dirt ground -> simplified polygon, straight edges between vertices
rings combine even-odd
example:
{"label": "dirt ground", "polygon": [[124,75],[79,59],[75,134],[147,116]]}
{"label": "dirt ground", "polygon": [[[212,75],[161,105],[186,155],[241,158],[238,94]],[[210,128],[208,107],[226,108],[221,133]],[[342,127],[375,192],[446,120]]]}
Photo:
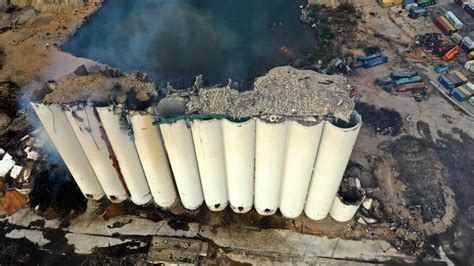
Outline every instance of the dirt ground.
{"label": "dirt ground", "polygon": [[[358,27],[356,41],[367,46],[377,46],[390,57],[389,63],[369,70],[356,69],[349,78],[363,96],[355,108],[363,115],[364,123],[345,176],[358,177],[367,191],[367,196],[379,201],[378,212],[371,214],[378,222],[366,226],[355,221],[336,223],[329,218],[316,222],[305,217],[286,219],[279,214],[267,217],[257,215],[255,211],[245,214],[235,214],[229,209],[219,213],[213,213],[204,208],[192,213],[185,212],[177,208],[167,212],[152,206],[138,207],[124,202],[118,209],[132,216],[144,217],[156,223],[169,218],[174,229],[189,230],[190,222],[211,226],[266,229],[284,229],[305,234],[355,240],[368,239],[384,239],[399,250],[418,259],[417,263],[433,264],[445,255],[453,262],[460,265],[473,265],[474,213],[474,181],[470,177],[474,176],[474,120],[454,107],[428,85],[428,98],[418,103],[410,93],[386,92],[374,84],[375,78],[387,76],[395,70],[417,69],[426,80],[437,80],[433,68],[441,61],[411,47],[418,34],[438,31],[429,17],[410,20],[400,8],[381,9],[374,1],[357,0],[353,2],[361,9],[363,22]],[[9,28],[0,34],[1,86],[0,132],[2,148],[13,149],[17,140],[32,130],[34,123],[21,99],[19,88],[36,79],[44,81],[58,78],[73,71],[79,65],[93,63],[89,60],[76,58],[57,49],[100,5],[101,0],[90,0],[85,7],[68,14],[49,14],[27,9],[2,14],[0,28]],[[98,248],[90,255],[75,254],[74,246],[68,243],[65,232],[60,229],[47,229],[43,225],[29,224],[21,229],[43,228],[45,238],[52,242],[40,248],[24,238],[14,239],[3,237],[17,227],[3,221],[1,232],[0,258],[12,263],[30,263],[39,262],[85,264],[143,262],[151,241],[150,236],[130,237],[133,242],[104,248]],[[39,206],[39,213],[50,219],[59,219],[61,228],[73,223],[79,214],[85,211],[85,201],[72,202],[74,197],[43,198],[51,176],[67,176],[62,167],[56,165],[49,168],[50,172],[41,174],[28,206],[33,208]],[[227,250],[219,245],[212,245],[215,262],[231,265],[239,264],[226,255]],[[66,180],[57,190],[58,195],[79,195],[75,182]],[[429,8],[431,17],[443,8],[459,8],[443,0],[435,7]],[[104,202],[96,209],[97,219],[102,219],[109,203]],[[460,68],[463,56],[453,62],[454,67]],[[73,204],[65,209],[64,202]],[[361,49],[350,51],[362,54]]]}

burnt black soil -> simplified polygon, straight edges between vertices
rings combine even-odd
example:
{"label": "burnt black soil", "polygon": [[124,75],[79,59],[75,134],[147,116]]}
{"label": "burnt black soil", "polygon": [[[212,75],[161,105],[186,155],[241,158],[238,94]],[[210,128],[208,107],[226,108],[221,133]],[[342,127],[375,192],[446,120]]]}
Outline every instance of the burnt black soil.
{"label": "burnt black soil", "polygon": [[73,212],[77,214],[85,211],[87,206],[87,201],[83,195],[66,167],[61,164],[48,163],[41,173],[36,176],[34,188],[30,195],[30,206],[34,208],[39,205],[39,212],[45,212],[49,208],[53,209],[53,212],[63,218]]}
{"label": "burnt black soil", "polygon": [[357,102],[355,106],[356,111],[362,116],[364,124],[377,133],[383,135],[398,136],[401,132],[403,125],[402,119],[400,113],[395,110],[386,108],[379,108],[373,105],[361,102]]}
{"label": "burnt black soil", "polygon": [[[431,239],[439,243],[449,243],[449,247],[444,249],[450,259],[458,265],[474,265],[474,256],[472,251],[474,250],[474,232],[473,228],[474,222],[474,149],[474,139],[460,129],[454,127],[451,133],[447,133],[437,132],[440,138],[434,142],[431,139],[431,132],[429,126],[425,122],[420,122],[416,125],[437,153],[447,172],[446,179],[449,185],[455,194],[454,196],[458,210],[454,223],[446,232]],[[456,138],[452,135],[459,135]]]}
{"label": "burnt black soil", "polygon": [[405,194],[408,207],[420,205],[421,210],[421,214],[424,222],[429,222],[436,218],[442,218],[445,213],[446,205],[441,185],[436,177],[438,171],[434,162],[439,160],[434,152],[423,139],[419,139],[411,136],[405,136],[393,142],[390,148],[392,155],[396,161],[396,169],[399,174],[398,179],[402,181],[407,188]]}

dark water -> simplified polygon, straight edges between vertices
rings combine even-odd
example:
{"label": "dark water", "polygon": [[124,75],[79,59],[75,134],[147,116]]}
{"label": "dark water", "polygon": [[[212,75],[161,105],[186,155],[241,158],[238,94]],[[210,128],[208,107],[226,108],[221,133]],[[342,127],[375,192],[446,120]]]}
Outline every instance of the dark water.
{"label": "dark water", "polygon": [[206,81],[214,84],[230,78],[241,80],[250,78],[263,74],[273,67],[288,64],[294,59],[311,51],[314,47],[315,40],[310,26],[299,22],[300,6],[306,2],[301,0],[120,0],[106,0],[103,6],[77,33],[62,49],[77,56],[90,58],[130,72],[136,70],[149,73],[154,81],[192,81],[196,75],[203,74]]}

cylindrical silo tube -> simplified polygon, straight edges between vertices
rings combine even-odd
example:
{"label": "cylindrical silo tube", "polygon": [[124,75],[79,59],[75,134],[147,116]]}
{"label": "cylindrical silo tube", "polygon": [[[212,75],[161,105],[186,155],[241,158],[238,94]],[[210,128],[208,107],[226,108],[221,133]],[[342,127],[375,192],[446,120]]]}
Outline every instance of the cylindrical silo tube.
{"label": "cylindrical silo tube", "polygon": [[355,203],[345,203],[341,198],[340,196],[336,196],[332,205],[330,212],[330,216],[335,220],[339,222],[346,222],[352,219],[358,210],[362,202],[362,200],[359,201]]}
{"label": "cylindrical silo tube", "polygon": [[102,138],[98,122],[94,114],[92,105],[79,104],[70,107],[65,110],[65,114],[89,161],[102,187],[110,201],[115,202],[120,202],[125,200],[129,197],[126,189],[122,184],[120,179],[114,167],[105,143]]}
{"label": "cylindrical silo tube", "polygon": [[40,103],[31,103],[32,107],[38,116],[43,126],[63,160],[80,189],[86,198],[98,200],[104,196],[104,192],[91,165],[70,124],[60,105],[55,104],[47,105]]}
{"label": "cylindrical silo tube", "polygon": [[146,204],[152,200],[152,196],[142,167],[140,159],[133,140],[133,132],[126,116],[122,114],[122,109],[117,106],[115,107],[101,107],[96,109],[102,122],[118,162],[133,203],[140,205]]}
{"label": "cylindrical silo tube", "polygon": [[224,154],[220,120],[216,119],[197,119],[192,121],[192,133],[199,170],[205,202],[209,209],[213,211],[220,211],[226,208],[228,204]]}
{"label": "cylindrical silo tube", "polygon": [[160,124],[160,128],[171,166],[180,198],[184,207],[189,210],[196,210],[201,206],[204,200],[194,146],[190,127],[185,120],[179,120],[172,122],[165,122]]}
{"label": "cylindrical silo tube", "polygon": [[288,218],[296,218],[303,212],[306,197],[311,179],[311,176],[323,129],[324,122],[304,123],[297,121],[290,121],[289,124],[286,147],[285,162],[279,207],[282,215]]}
{"label": "cylindrical silo tube", "polygon": [[231,121],[227,119],[222,119],[222,133],[224,144],[224,151],[225,159],[228,194],[231,207],[234,212],[241,213],[247,212],[253,207],[254,181],[255,149],[255,120],[250,118],[238,121]]}
{"label": "cylindrical silo tube", "polygon": [[310,218],[316,220],[324,219],[328,214],[333,203],[355,143],[362,123],[360,115],[354,112],[350,122],[342,125],[326,122],[325,125],[315,165],[305,208],[305,214]]}
{"label": "cylindrical silo tube", "polygon": [[270,215],[275,213],[278,208],[280,195],[281,183],[285,159],[285,154],[287,135],[287,121],[270,122],[266,120],[258,119],[256,122],[256,139],[255,186],[255,208],[260,215]]}
{"label": "cylindrical silo tube", "polygon": [[136,111],[130,113],[129,117],[133,128],[135,145],[139,155],[147,181],[156,204],[164,208],[169,208],[177,200],[177,194],[167,155],[164,148],[161,135],[158,127],[153,124],[154,120],[154,116],[149,113]]}

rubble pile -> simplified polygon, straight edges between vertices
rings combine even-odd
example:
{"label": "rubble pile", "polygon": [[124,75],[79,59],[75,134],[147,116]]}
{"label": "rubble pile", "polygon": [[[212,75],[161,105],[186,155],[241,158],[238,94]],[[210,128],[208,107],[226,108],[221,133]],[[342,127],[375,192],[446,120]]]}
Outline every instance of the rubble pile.
{"label": "rubble pile", "polygon": [[425,34],[416,36],[415,43],[415,47],[420,47],[433,54],[438,56],[442,56],[448,49],[449,51],[449,43],[442,34],[438,33],[427,33]]}
{"label": "rubble pile", "polygon": [[147,82],[146,76],[139,73],[132,75],[125,75],[119,71],[106,67],[105,68],[98,66],[97,69],[87,69],[81,65],[76,71],[63,77],[57,81],[52,81],[48,82],[48,86],[51,90],[44,96],[43,103],[64,103],[93,101],[94,102],[102,102],[125,101],[128,93],[132,90],[138,91],[142,94],[152,95],[157,87],[152,83]]}
{"label": "rubble pile", "polygon": [[240,117],[275,114],[274,115],[302,117],[310,117],[333,116],[338,119],[348,121],[354,108],[354,101],[351,95],[353,89],[342,76],[321,74],[310,70],[298,70],[289,66],[273,68],[267,75],[257,78],[255,82],[253,91],[239,92],[229,86],[221,88],[202,89],[192,96],[187,104],[187,113],[197,113],[207,115],[229,115],[235,117]]}

